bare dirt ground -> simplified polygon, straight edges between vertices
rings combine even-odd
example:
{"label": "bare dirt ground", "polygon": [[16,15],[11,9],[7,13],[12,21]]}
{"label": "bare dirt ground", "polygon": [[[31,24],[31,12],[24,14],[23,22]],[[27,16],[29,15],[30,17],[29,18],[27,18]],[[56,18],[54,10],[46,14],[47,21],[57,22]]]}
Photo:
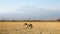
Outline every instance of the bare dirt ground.
{"label": "bare dirt ground", "polygon": [[[60,22],[0,22],[0,34],[60,34]],[[25,28],[24,23],[32,24],[33,25],[32,29]]]}

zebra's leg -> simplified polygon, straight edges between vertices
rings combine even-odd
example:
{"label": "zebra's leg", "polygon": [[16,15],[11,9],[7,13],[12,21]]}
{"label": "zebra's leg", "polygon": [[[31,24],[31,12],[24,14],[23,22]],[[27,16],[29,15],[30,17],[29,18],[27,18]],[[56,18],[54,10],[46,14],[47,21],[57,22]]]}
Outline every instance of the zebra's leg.
{"label": "zebra's leg", "polygon": [[32,26],[29,28],[32,29]]}
{"label": "zebra's leg", "polygon": [[27,25],[25,25],[25,29],[27,29]]}
{"label": "zebra's leg", "polygon": [[27,28],[30,29],[30,25],[28,23]]}
{"label": "zebra's leg", "polygon": [[31,27],[30,29],[32,29],[33,26],[31,24],[30,28]]}

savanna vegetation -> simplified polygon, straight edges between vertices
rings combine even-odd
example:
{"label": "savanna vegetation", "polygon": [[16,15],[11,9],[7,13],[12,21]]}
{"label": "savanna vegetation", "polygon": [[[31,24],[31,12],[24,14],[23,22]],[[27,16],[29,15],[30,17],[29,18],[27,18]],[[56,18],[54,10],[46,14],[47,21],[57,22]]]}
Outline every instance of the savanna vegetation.
{"label": "savanna vegetation", "polygon": [[[60,34],[60,22],[0,22],[0,34]],[[26,23],[28,24],[32,24],[33,27],[30,29],[31,28],[27,28],[30,26],[26,27],[24,24]]]}

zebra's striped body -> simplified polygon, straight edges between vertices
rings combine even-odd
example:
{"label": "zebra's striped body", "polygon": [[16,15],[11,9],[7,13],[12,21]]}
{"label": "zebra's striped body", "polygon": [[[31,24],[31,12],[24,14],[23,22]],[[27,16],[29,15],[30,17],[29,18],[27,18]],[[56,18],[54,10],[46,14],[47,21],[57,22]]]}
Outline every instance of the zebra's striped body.
{"label": "zebra's striped body", "polygon": [[33,25],[32,27],[32,24],[29,24],[25,23],[24,26],[29,29],[32,29]]}

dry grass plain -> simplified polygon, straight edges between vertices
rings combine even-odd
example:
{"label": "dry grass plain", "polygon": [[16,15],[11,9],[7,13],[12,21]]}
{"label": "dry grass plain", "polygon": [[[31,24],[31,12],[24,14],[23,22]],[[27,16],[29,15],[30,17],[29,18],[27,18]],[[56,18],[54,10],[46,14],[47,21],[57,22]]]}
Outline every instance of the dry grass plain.
{"label": "dry grass plain", "polygon": [[[60,22],[0,22],[0,34],[60,34]],[[34,26],[33,27],[32,29],[26,29],[24,25],[24,23],[30,23]]]}

